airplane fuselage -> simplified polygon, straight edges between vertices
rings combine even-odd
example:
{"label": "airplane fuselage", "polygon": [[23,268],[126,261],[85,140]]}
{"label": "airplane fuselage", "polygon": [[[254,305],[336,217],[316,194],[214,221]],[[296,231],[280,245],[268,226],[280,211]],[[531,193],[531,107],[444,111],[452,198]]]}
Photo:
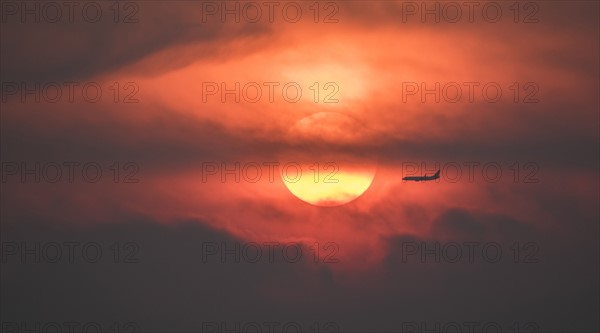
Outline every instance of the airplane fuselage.
{"label": "airplane fuselage", "polygon": [[438,170],[434,175],[430,176],[424,175],[426,176],[415,176],[403,177],[402,180],[409,181],[414,181],[418,182],[423,181],[428,181],[435,180],[440,178],[440,171]]}

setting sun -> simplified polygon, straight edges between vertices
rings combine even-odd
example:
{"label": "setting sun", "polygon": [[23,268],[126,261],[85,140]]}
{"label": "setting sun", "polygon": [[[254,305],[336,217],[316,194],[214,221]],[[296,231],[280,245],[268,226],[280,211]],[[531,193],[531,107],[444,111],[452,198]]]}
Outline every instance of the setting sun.
{"label": "setting sun", "polygon": [[308,203],[319,206],[337,206],[345,204],[355,199],[365,192],[372,183],[376,170],[376,158],[367,153],[361,154],[355,154],[365,142],[372,138],[372,134],[369,129],[352,118],[343,114],[332,112],[322,112],[300,119],[288,132],[286,138],[287,148],[282,157],[287,162],[285,168],[281,172],[282,179],[287,188],[297,197]]}

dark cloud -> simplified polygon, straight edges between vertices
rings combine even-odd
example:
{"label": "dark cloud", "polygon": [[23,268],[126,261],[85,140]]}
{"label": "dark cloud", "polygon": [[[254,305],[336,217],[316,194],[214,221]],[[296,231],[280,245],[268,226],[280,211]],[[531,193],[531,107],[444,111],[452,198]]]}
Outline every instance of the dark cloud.
{"label": "dark cloud", "polygon": [[[70,22],[67,7],[62,6],[65,16],[58,23],[51,23],[43,19],[46,15],[41,15],[41,22],[35,23],[33,15],[25,16],[25,21],[20,17],[21,9],[14,15],[7,14],[2,24],[2,82],[15,82],[42,83],[80,80],[108,72],[115,71],[165,50],[197,44],[203,46],[192,54],[175,53],[170,55],[170,60],[163,60],[160,66],[144,66],[136,70],[136,74],[150,75],[182,67],[198,59],[212,56],[227,57],[218,44],[269,33],[269,27],[264,24],[241,23],[234,26],[222,23],[218,20],[202,21],[202,2],[181,2],[171,3],[156,1],[136,2],[137,10],[120,8],[122,16],[117,19],[119,23],[115,23],[115,9],[108,3],[99,2],[102,14],[98,22],[86,22],[85,17],[78,11]],[[130,23],[122,23],[128,14]],[[22,8],[24,2],[13,2]],[[33,2],[28,8],[33,9]]]}
{"label": "dark cloud", "polygon": [[[315,322],[335,322],[343,332],[381,332],[398,331],[405,325],[424,322],[428,325],[475,322],[480,325],[493,322],[505,328],[516,322],[523,324],[534,322],[543,332],[588,331],[597,325],[598,270],[583,264],[597,258],[597,253],[568,246],[540,233],[528,241],[535,241],[542,251],[535,254],[540,263],[513,263],[510,238],[481,238],[477,229],[475,236],[455,240],[459,245],[462,241],[497,242],[506,253],[498,263],[486,263],[478,253],[473,264],[466,262],[466,256],[460,262],[420,263],[418,255],[409,255],[403,263],[405,244],[426,242],[430,249],[440,239],[399,236],[389,239],[389,252],[381,267],[359,278],[331,270],[331,264],[311,264],[310,249],[304,248],[305,258],[296,263],[285,262],[278,254],[272,264],[268,262],[265,254],[258,263],[237,262],[231,253],[222,264],[219,255],[210,256],[203,262],[204,244],[226,244],[232,250],[238,243],[242,248],[248,244],[225,233],[207,228],[194,221],[182,221],[176,225],[162,226],[142,218],[133,218],[128,221],[114,221],[108,224],[86,227],[61,226],[59,221],[11,221],[3,223],[2,244],[25,242],[32,249],[36,241],[42,244],[72,242],[100,244],[104,252],[101,260],[96,263],[86,263],[76,251],[75,264],[66,263],[66,252],[59,263],[32,263],[33,255],[25,256],[29,263],[21,263],[18,255],[7,255],[2,271],[2,322],[45,323],[75,321],[100,323],[103,327],[115,322],[136,322],[142,332],[168,331],[173,332],[200,331],[202,322],[225,322],[229,324],[272,321],[300,323],[304,328]],[[467,213],[450,211],[439,217],[437,230],[468,230],[474,227],[456,226],[457,213],[464,222]],[[487,228],[510,228],[522,238],[527,235],[519,232],[520,223],[497,217],[478,219]],[[116,241],[122,246],[121,261],[132,249],[123,247],[133,241],[140,249],[133,256],[139,263],[115,263],[111,247]],[[563,302],[570,302],[569,311],[561,310]]]}

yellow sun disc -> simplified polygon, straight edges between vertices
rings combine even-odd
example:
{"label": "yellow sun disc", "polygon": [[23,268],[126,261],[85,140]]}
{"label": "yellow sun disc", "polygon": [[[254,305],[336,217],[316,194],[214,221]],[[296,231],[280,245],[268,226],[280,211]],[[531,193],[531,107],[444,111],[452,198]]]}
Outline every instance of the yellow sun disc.
{"label": "yellow sun disc", "polygon": [[312,115],[297,122],[290,130],[286,139],[287,148],[281,162],[281,176],[284,183],[290,192],[300,199],[308,203],[319,206],[337,206],[345,204],[359,197],[371,186],[376,170],[377,164],[375,160],[366,150],[370,132],[356,120],[342,114],[330,112],[325,112]]}

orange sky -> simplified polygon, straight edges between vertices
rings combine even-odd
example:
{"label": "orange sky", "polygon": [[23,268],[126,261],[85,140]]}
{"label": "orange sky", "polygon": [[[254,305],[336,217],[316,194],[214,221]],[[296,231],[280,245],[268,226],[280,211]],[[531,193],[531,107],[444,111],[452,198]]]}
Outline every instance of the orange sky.
{"label": "orange sky", "polygon": [[[69,322],[64,313],[103,317],[128,315],[156,331],[197,331],[199,320],[328,318],[360,332],[397,331],[401,320],[504,320],[508,332],[516,320],[538,322],[544,331],[582,331],[598,325],[599,137],[599,1],[477,2],[471,19],[464,2],[354,1],[318,1],[319,17],[315,23],[314,1],[279,2],[271,22],[266,11],[256,23],[225,17],[212,4],[235,6],[236,2],[176,1],[119,2],[121,16],[114,18],[113,2],[100,2],[104,13],[98,22],[89,23],[75,11],[75,22],[24,22],[13,0],[0,5],[1,208],[3,252],[7,241],[110,240],[139,242],[142,261],[139,265],[17,265],[17,254],[2,273],[2,317],[17,322],[26,316]],[[204,243],[300,243],[305,252],[298,265],[200,262]],[[501,243],[505,260],[499,263],[420,264],[416,254],[411,263],[402,262],[406,244]],[[514,244],[537,243],[539,264],[513,262]],[[287,186],[279,172],[287,162],[302,166],[303,181]],[[98,164],[102,172],[99,182],[86,182],[81,175],[82,165]],[[440,181],[407,183],[401,178],[434,173],[441,169]],[[92,82],[102,92],[97,102],[86,101],[81,90]],[[62,166],[62,180],[52,183],[44,172],[52,162]],[[334,168],[335,185],[310,184],[316,162],[321,183]],[[303,13],[294,24],[280,10],[300,6]],[[446,11],[438,22],[420,6],[437,6]],[[455,24],[447,21],[453,3],[465,10]],[[249,181],[245,170],[262,165],[260,179]],[[70,183],[65,163],[78,163]],[[68,82],[76,82],[73,102],[68,99]],[[503,11],[496,22],[489,22],[496,5]],[[63,90],[56,102],[49,101],[57,85]],[[241,174],[221,174],[239,163]],[[320,251],[319,264],[312,261],[316,243]],[[135,22],[122,23],[131,8]],[[329,254],[338,262],[321,262]],[[350,203],[338,205],[339,201],[355,197]],[[322,207],[305,201],[337,206]]]}
{"label": "orange sky", "polygon": [[[599,177],[589,150],[572,150],[597,138],[597,33],[589,22],[575,23],[558,14],[563,11],[581,15],[591,3],[576,7],[544,5],[537,24],[514,23],[508,14],[496,24],[479,19],[451,24],[400,20],[401,3],[370,5],[354,2],[340,4],[339,23],[314,23],[309,15],[297,23],[269,22],[231,24],[214,20],[201,24],[202,10],[184,10],[183,5],[144,4],[141,22],[109,43],[113,58],[120,59],[142,45],[153,45],[149,36],[157,29],[149,18],[167,9],[159,18],[178,17],[179,41],[154,48],[151,52],[132,56],[120,66],[109,66],[93,57],[90,66],[98,69],[80,79],[103,82],[136,82],[138,104],[113,103],[110,98],[86,106],[64,102],[25,105],[12,95],[3,106],[3,126],[15,139],[24,133],[58,140],[43,147],[57,153],[48,153],[45,159],[70,158],[109,160],[119,157],[140,163],[140,184],[80,184],[86,195],[73,195],[72,187],[40,185],[16,190],[13,200],[28,198],[38,214],[64,214],[45,191],[60,195],[66,203],[87,208],[70,212],[68,219],[99,223],[124,213],[144,215],[164,224],[191,218],[249,241],[273,240],[311,242],[338,241],[348,258],[364,257],[372,265],[385,256],[383,239],[405,233],[434,238],[432,227],[448,210],[459,209],[475,214],[503,215],[535,227],[565,229],[563,222],[547,213],[539,195],[560,189],[582,203],[582,211],[592,212],[584,203],[594,202],[594,181]],[[273,183],[263,179],[256,183],[222,183],[217,176],[205,183],[200,179],[202,162],[275,162],[291,148],[284,142],[288,130],[302,118],[321,112],[335,112],[350,116],[369,129],[369,136],[342,146],[307,147],[309,152],[335,153],[339,150],[379,166],[372,185],[362,197],[345,206],[330,208],[313,207],[291,195],[278,176]],[[487,183],[479,172],[472,183],[467,181],[424,184],[402,183],[403,163],[428,163],[423,173],[435,173],[435,164],[472,162],[503,164],[504,177],[497,183]],[[203,84],[224,84],[231,90],[237,81],[242,86],[254,82],[262,87],[262,97],[255,104],[231,95],[222,103],[219,92],[204,97]],[[435,101],[435,95],[406,94],[406,85],[434,87],[438,81],[441,87],[451,82],[463,89],[459,102]],[[539,184],[514,184],[509,166],[515,161],[537,163]],[[283,99],[281,88],[290,81],[302,88],[302,97],[294,104]],[[491,82],[502,88],[501,100],[491,104],[482,96],[482,87]],[[90,39],[62,40],[72,58]],[[535,83],[537,104],[521,102],[531,90],[523,90],[527,82]],[[37,62],[47,70],[54,56],[49,46],[50,54]],[[28,149],[9,149],[9,156],[28,156]],[[267,82],[276,82],[272,103],[269,99]],[[322,103],[324,97],[335,89],[335,103]],[[511,86],[517,81],[521,85],[517,104]],[[319,102],[314,102],[314,81],[319,83]],[[59,145],[76,145],[76,149],[65,153]],[[556,156],[569,157],[574,161],[566,166]],[[475,82],[472,101],[469,96],[468,82]],[[354,136],[353,128],[341,128],[340,132]],[[94,29],[78,34],[94,36]],[[325,83],[335,83],[325,90]]]}

